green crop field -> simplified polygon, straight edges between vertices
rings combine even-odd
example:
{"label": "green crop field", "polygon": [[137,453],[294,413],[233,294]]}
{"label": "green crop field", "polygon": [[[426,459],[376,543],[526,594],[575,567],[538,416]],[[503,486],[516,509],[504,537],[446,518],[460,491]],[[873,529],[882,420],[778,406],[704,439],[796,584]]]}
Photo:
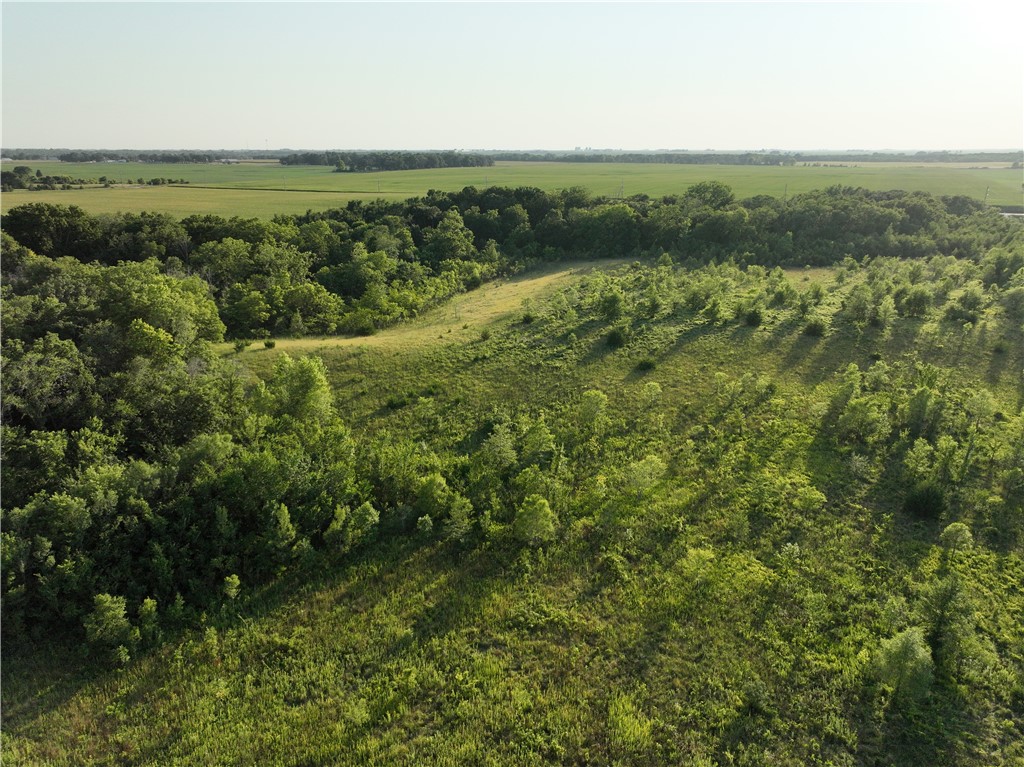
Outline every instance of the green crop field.
{"label": "green crop field", "polygon": [[[48,175],[62,175],[89,180],[105,176],[116,186],[52,191],[14,191],[2,195],[2,211],[27,202],[73,203],[94,214],[121,211],[160,211],[182,216],[200,212],[268,218],[278,213],[296,213],[340,207],[352,199],[401,199],[425,194],[430,189],[453,191],[468,186],[533,186],[548,190],[580,186],[597,195],[628,196],[642,193],[657,197],[682,192],[695,183],[713,178],[731,186],[739,198],[762,194],[784,196],[837,185],[858,186],[874,190],[899,189],[923,191],[941,195],[964,195],[1001,206],[1024,206],[1021,170],[1004,167],[965,167],[954,164],[924,166],[889,163],[865,163],[854,166],[804,166],[782,167],[605,163],[601,164],[500,162],[489,168],[461,168],[373,173],[334,173],[331,168],[319,166],[284,166],[272,163],[210,164],[72,163],[19,161]],[[189,185],[152,187],[137,185],[138,178],[184,179]],[[3,163],[3,170],[10,170],[15,163]]]}

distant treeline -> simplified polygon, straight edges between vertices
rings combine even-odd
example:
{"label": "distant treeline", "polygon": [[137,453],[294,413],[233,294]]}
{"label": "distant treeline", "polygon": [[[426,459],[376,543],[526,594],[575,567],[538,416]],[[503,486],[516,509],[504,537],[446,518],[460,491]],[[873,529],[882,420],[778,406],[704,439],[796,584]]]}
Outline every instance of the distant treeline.
{"label": "distant treeline", "polygon": [[778,153],[701,153],[594,153],[514,152],[498,152],[491,155],[492,159],[503,161],[538,162],[613,163],[691,164],[762,165],[793,165],[796,161],[794,155]]}
{"label": "distant treeline", "polygon": [[284,165],[337,165],[342,162],[346,170],[365,171],[490,166],[496,161],[600,163],[605,162],[638,163],[750,165],[791,165],[802,162],[967,162],[974,163],[1001,162],[1024,163],[1024,151],[992,152],[921,151],[917,152],[744,152],[644,152],[588,151],[566,152],[544,151],[488,151],[479,153],[344,150],[338,151],[242,150],[188,151],[133,150],[4,149],[0,150],[4,158],[17,161],[58,159],[65,162],[101,162],[120,161],[178,163],[205,163],[228,159],[278,159]]}
{"label": "distant treeline", "polygon": [[[667,253],[675,260],[700,264],[728,258],[769,267],[780,265],[829,265],[850,257],[924,258],[942,253],[979,261],[990,249],[1024,237],[1020,224],[969,198],[834,187],[781,200],[766,196],[737,201],[729,187],[715,180],[695,184],[680,195],[653,199],[642,194],[622,201],[593,197],[581,187],[552,192],[534,188],[466,188],[459,192],[430,191],[425,197],[402,201],[351,201],[345,209],[275,218],[273,222],[197,214],[180,221],[162,214],[123,214],[93,217],[78,208],[36,203],[15,207],[4,216],[3,232],[39,255],[107,265],[157,258],[164,273],[200,276],[215,302],[228,339],[254,339],[268,336],[342,333],[365,334],[408,318],[494,276],[514,272],[534,263],[573,258],[634,257]],[[17,272],[14,250],[4,249],[4,271]],[[5,336],[12,335],[15,322],[5,315]]]}
{"label": "distant treeline", "polygon": [[337,151],[296,153],[280,158],[282,165],[310,165],[335,166],[337,170],[344,172],[353,172],[430,169],[439,168],[494,166],[494,158],[479,154],[468,154],[451,151],[439,152],[413,152],[391,151],[381,152]]}
{"label": "distant treeline", "polygon": [[106,149],[84,150],[74,150],[63,148],[33,149],[15,149],[5,148],[1,150],[3,158],[18,161],[46,161],[59,160],[65,162],[140,162],[167,163],[210,163],[228,159],[238,160],[249,159],[277,159],[287,154],[289,150],[213,150],[209,151],[189,150],[176,151],[154,150],[112,150]]}
{"label": "distant treeline", "polygon": [[700,153],[678,152],[654,153],[641,152],[605,153],[578,152],[568,153],[544,152],[496,152],[488,156],[500,161],[543,162],[698,164],[746,165],[794,165],[800,162],[924,162],[928,163],[947,162],[1023,162],[1024,152],[982,152],[966,153],[943,151],[904,153],[873,152],[869,153],[786,153],[773,151],[761,153],[750,152],[740,153]]}
{"label": "distant treeline", "polygon": [[63,162],[88,162],[125,161],[159,163],[212,163],[219,160],[221,156],[208,153],[184,152],[150,152],[128,153],[115,153],[103,151],[72,151],[58,155],[58,159]]}

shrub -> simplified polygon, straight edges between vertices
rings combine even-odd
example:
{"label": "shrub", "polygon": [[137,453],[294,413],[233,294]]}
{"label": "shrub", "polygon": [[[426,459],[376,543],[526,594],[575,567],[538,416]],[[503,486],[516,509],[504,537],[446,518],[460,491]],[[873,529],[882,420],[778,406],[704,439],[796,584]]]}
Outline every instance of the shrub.
{"label": "shrub", "polygon": [[230,574],[224,578],[223,587],[223,592],[226,598],[230,600],[234,600],[239,596],[241,585],[240,577],[236,574]]}
{"label": "shrub", "polygon": [[129,659],[127,648],[132,638],[132,627],[127,617],[125,598],[108,594],[99,594],[94,597],[94,607],[92,612],[84,618],[83,623],[87,641],[91,649],[106,655],[111,661],[123,663]]}
{"label": "shrub", "polygon": [[609,704],[608,723],[610,738],[617,751],[623,754],[633,754],[645,750],[653,744],[652,730],[653,722],[645,716],[628,694],[620,693],[614,696]]}
{"label": "shrub", "polygon": [[423,515],[418,518],[416,524],[416,529],[419,534],[425,537],[431,537],[433,530],[433,519],[428,515]]}
{"label": "shrub", "polygon": [[536,318],[534,314],[530,312],[527,312],[522,315],[521,319],[521,323],[525,325],[530,324],[534,322]]}
{"label": "shrub", "polygon": [[485,342],[491,338],[491,331],[488,329],[484,329],[480,334],[480,340]]}
{"label": "shrub", "polygon": [[656,368],[656,362],[651,358],[647,357],[642,359],[637,363],[636,368],[637,372],[648,372]]}
{"label": "shrub", "polygon": [[240,353],[246,349],[251,343],[251,341],[244,339],[236,339],[233,343],[233,348],[236,353]]}
{"label": "shrub", "polygon": [[933,481],[927,480],[918,483],[906,496],[903,507],[906,512],[921,518],[936,519],[945,511],[945,494],[941,486]]}
{"label": "shrub", "polygon": [[802,332],[806,335],[813,337],[823,337],[827,331],[827,323],[821,318],[811,318],[804,327]]}
{"label": "shrub", "polygon": [[267,349],[273,349],[276,345],[276,341],[272,339],[265,339],[263,342],[264,347]]}
{"label": "shrub", "polygon": [[626,329],[620,326],[618,327],[614,327],[608,334],[606,338],[606,342],[609,347],[615,349],[620,348],[626,344],[628,339],[628,335]]}

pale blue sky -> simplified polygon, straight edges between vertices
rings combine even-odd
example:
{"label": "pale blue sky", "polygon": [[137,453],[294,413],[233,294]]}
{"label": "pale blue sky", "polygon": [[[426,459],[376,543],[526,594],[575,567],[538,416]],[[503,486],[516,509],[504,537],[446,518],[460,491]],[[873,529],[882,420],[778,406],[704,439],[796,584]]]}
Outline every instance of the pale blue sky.
{"label": "pale blue sky", "polygon": [[3,3],[3,146],[92,148],[490,148],[875,149],[1017,148],[1024,144],[1024,69],[1019,61],[1022,12],[1011,5],[974,3],[720,3],[714,4],[372,3]]}

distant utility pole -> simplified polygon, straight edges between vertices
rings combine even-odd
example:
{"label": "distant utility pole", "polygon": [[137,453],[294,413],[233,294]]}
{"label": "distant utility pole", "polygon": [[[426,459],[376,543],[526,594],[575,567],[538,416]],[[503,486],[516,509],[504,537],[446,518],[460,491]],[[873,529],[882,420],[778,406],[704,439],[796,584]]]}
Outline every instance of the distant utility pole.
{"label": "distant utility pole", "polygon": [[624,196],[624,180],[621,180],[620,183],[619,195],[619,199],[622,199]]}
{"label": "distant utility pole", "polygon": [[986,192],[984,198],[983,204],[987,204],[987,202],[989,195],[990,190],[990,186],[986,186]]}

